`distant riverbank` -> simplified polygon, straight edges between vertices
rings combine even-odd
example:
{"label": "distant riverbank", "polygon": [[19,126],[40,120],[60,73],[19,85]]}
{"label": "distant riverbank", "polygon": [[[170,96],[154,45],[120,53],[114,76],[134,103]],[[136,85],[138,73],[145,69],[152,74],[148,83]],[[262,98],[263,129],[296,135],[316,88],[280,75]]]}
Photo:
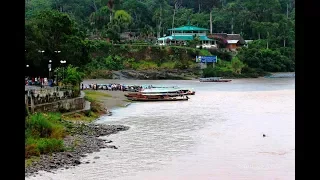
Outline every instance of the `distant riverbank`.
{"label": "distant riverbank", "polygon": [[279,72],[275,73],[271,73],[271,74],[265,77],[269,78],[294,78],[295,76],[295,72]]}

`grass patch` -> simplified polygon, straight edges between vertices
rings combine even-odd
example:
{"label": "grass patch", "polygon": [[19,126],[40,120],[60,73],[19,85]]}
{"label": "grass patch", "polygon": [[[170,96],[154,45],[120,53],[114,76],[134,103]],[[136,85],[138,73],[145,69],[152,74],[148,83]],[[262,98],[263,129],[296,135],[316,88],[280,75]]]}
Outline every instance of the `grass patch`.
{"label": "grass patch", "polygon": [[[104,97],[112,97],[108,94],[107,94],[100,92],[87,90],[86,92],[86,99],[91,102],[90,109],[90,110],[74,113],[66,115],[62,115],[62,118],[65,120],[74,121],[78,121],[91,122],[100,117],[100,115],[105,114],[106,112],[106,111],[102,103],[101,104],[99,98],[103,97],[100,95],[104,95]],[[87,93],[87,92],[91,92],[89,93]]]}
{"label": "grass patch", "polygon": [[175,69],[176,65],[176,62],[172,61],[168,62],[165,62],[160,65],[160,68],[163,69]]}
{"label": "grass patch", "polygon": [[61,117],[65,120],[72,121],[80,121],[91,122],[99,117],[99,114],[95,113],[90,110],[88,111],[82,112],[70,114],[68,115],[64,115]]}
{"label": "grass patch", "polygon": [[34,156],[30,157],[30,158],[25,160],[25,167],[31,166],[34,162],[38,162],[40,159],[40,157]]}
{"label": "grass patch", "polygon": [[41,113],[37,113],[27,117],[26,121],[25,138],[26,138],[25,145],[25,158],[29,158],[33,156],[38,156],[41,154],[45,154],[55,152],[63,151],[64,147],[62,139],[66,136],[66,129],[61,122],[61,115],[58,113],[47,113],[49,114]]}
{"label": "grass patch", "polygon": [[104,98],[113,97],[109,94],[97,91],[91,90],[86,90],[84,91],[85,93],[85,99],[91,102],[98,101],[102,101],[99,99]]}
{"label": "grass patch", "polygon": [[157,63],[150,61],[142,61],[138,62],[134,62],[132,65],[132,68],[136,70],[157,70],[159,68],[157,64]]}

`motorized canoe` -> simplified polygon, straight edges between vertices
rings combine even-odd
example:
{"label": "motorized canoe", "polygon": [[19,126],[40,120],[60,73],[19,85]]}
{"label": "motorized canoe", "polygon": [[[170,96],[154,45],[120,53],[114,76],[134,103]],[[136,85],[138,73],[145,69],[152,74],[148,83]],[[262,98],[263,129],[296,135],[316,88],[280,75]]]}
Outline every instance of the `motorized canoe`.
{"label": "motorized canoe", "polygon": [[220,77],[210,77],[208,78],[200,78],[199,81],[202,82],[229,82],[233,80],[223,79]]}

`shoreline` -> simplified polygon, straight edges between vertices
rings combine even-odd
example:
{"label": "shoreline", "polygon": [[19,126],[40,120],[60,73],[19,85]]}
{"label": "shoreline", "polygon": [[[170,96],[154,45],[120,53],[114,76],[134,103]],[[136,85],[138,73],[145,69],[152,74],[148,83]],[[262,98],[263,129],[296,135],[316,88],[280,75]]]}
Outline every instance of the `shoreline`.
{"label": "shoreline", "polygon": [[105,148],[118,149],[117,145],[111,144],[113,140],[104,140],[98,137],[107,136],[111,134],[115,134],[121,131],[127,131],[130,127],[122,125],[112,125],[96,124],[96,121],[103,116],[108,115],[108,116],[112,115],[112,109],[119,107],[126,107],[132,103],[126,101],[126,97],[123,95],[127,92],[117,91],[113,91],[97,90],[100,92],[110,95],[110,97],[99,97],[99,102],[103,105],[106,110],[106,114],[103,114],[98,117],[90,122],[80,121],[65,120],[61,120],[67,128],[68,135],[63,139],[65,148],[66,150],[62,152],[57,152],[49,154],[43,154],[38,157],[33,157],[25,160],[25,177],[34,176],[39,175],[39,171],[43,171],[52,172],[58,169],[68,169],[84,163],[88,164],[89,162],[81,162],[82,157],[86,157],[89,153],[90,154],[94,152],[99,152],[100,150]]}
{"label": "shoreline", "polygon": [[[157,79],[141,78],[124,78],[126,77],[118,78],[86,78],[82,81],[92,81],[96,80],[98,81],[103,80],[107,80],[111,81],[116,80],[137,80],[137,81],[141,80],[145,81],[146,80],[166,81],[170,80],[175,81],[173,80],[179,81],[183,80],[184,81],[190,81],[199,80],[200,76],[199,77],[185,78],[186,79],[168,78],[165,79],[161,78]],[[271,76],[281,75],[290,76],[287,78],[291,78],[290,75],[293,77],[294,77],[295,72],[266,72],[268,75],[262,75],[255,77],[228,77],[226,76],[222,78],[227,79],[249,79],[264,78],[269,75],[270,77]]]}
{"label": "shoreline", "polygon": [[[86,124],[80,123],[76,124],[72,122],[65,121],[64,123],[71,125],[72,127],[69,131],[72,133],[64,138],[64,145],[67,150],[62,152],[57,152],[50,154],[44,154],[34,158],[25,161],[25,177],[34,176],[39,175],[38,171],[43,171],[52,172],[58,169],[68,169],[76,166],[83,163],[90,163],[89,161],[85,162],[81,162],[81,158],[86,156],[94,152],[99,152],[101,149],[106,148],[118,149],[117,145],[112,145],[112,140],[105,140],[98,138],[101,136],[107,136],[111,134],[115,134],[121,131],[125,131],[129,129],[129,126],[117,125],[108,125]],[[27,161],[32,161],[28,163]]]}

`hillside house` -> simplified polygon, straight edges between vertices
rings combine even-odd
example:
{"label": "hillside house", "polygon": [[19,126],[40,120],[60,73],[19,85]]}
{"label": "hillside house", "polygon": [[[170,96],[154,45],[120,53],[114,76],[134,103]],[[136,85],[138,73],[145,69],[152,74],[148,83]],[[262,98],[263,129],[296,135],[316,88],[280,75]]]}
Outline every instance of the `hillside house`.
{"label": "hillside house", "polygon": [[170,36],[165,36],[157,39],[157,44],[160,45],[187,45],[187,42],[193,40],[195,36],[198,36],[200,40],[200,44],[197,46],[201,46],[205,48],[216,47],[215,39],[211,39],[207,37],[206,32],[209,30],[207,29],[189,25],[189,22],[188,25],[175,28],[171,29],[167,29],[172,32]]}
{"label": "hillside house", "polygon": [[226,48],[233,51],[240,47],[242,47],[246,45],[247,44],[245,40],[244,40],[240,34],[236,34],[218,33],[215,33],[208,35],[208,37],[216,39],[218,42],[218,47],[221,48]]}

